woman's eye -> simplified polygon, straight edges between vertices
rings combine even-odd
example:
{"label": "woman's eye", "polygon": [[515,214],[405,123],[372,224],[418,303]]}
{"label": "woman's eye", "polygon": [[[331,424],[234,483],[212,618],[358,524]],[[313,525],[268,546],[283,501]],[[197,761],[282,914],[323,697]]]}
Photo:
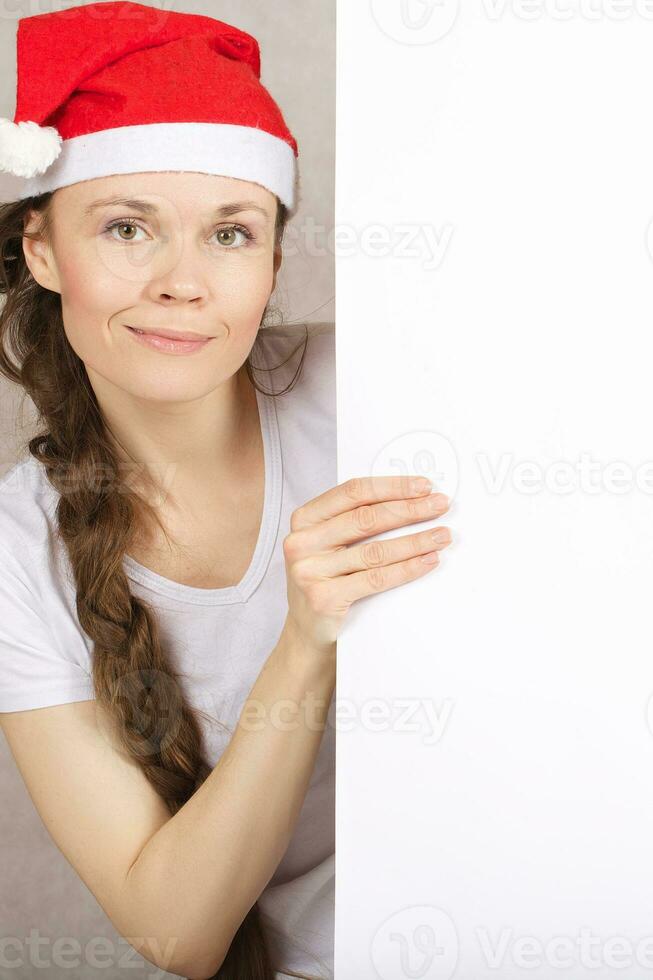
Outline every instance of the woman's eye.
{"label": "woman's eye", "polygon": [[[111,223],[104,231],[116,241],[127,243],[137,241],[136,232],[144,230],[138,225],[129,221],[122,220]],[[219,243],[226,249],[231,250],[235,248],[234,241],[234,236],[241,235],[246,240],[241,245],[253,240],[254,236],[245,227],[238,225],[230,225],[219,229],[214,233]],[[121,235],[123,231],[127,232],[126,236]],[[117,235],[112,234],[116,231]]]}
{"label": "woman's eye", "polygon": [[142,229],[137,225],[130,222],[121,221],[119,222],[115,222],[109,225],[106,229],[106,233],[111,235],[114,240],[126,242],[130,242],[135,240],[135,238],[131,236],[129,237],[115,236],[111,233],[115,230],[121,231],[125,229],[130,232],[136,232]]}
{"label": "woman's eye", "polygon": [[[223,244],[228,248],[232,247],[233,237],[234,233],[242,235],[247,241],[253,240],[253,235],[248,230],[241,226],[237,225],[232,225],[230,226],[221,228],[215,233],[218,237],[218,241]],[[232,239],[228,242],[225,242],[221,236],[226,236]]]}

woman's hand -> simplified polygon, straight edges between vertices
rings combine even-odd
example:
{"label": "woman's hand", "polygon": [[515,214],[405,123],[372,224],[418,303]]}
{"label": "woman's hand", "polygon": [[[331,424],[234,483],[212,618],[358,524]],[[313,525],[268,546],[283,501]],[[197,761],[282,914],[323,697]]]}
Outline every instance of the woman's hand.
{"label": "woman's hand", "polygon": [[452,542],[449,528],[440,527],[383,540],[365,541],[369,536],[391,529],[440,516],[449,508],[449,500],[443,493],[431,494],[428,482],[422,491],[412,490],[416,476],[351,478],[307,502],[292,513],[289,533],[283,543],[287,577],[288,613],[285,626],[305,643],[316,649],[332,652],[343,621],[352,603],[364,596],[390,589],[423,576],[439,564],[438,552]]}

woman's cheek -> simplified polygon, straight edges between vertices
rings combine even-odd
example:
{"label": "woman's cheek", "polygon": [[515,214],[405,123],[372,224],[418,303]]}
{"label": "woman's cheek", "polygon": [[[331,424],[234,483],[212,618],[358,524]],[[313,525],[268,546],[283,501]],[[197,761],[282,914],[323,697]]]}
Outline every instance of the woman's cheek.
{"label": "woman's cheek", "polygon": [[62,291],[62,315],[65,332],[69,342],[79,357],[85,360],[95,351],[106,348],[109,341],[108,333],[110,329],[107,325],[116,312],[130,304],[118,302],[115,291],[104,290],[98,285],[77,280]]}
{"label": "woman's cheek", "polygon": [[221,288],[222,297],[228,300],[232,310],[246,322],[261,316],[266,305],[270,299],[274,278],[271,262],[265,260],[255,272],[248,270],[248,274],[235,275],[226,288]]}
{"label": "woman's cheek", "polygon": [[134,304],[134,297],[127,294],[134,291],[125,281],[111,274],[99,264],[88,261],[86,254],[76,262],[68,259],[60,269],[62,284],[62,308],[71,320],[71,328],[80,317],[91,321],[108,320],[115,312]]}

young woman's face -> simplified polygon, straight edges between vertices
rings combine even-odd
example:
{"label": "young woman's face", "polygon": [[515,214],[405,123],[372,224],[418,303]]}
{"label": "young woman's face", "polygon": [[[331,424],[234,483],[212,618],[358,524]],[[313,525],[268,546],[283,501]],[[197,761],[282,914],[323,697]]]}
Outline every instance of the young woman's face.
{"label": "young woman's face", "polygon": [[[61,294],[64,328],[71,346],[90,371],[138,397],[157,400],[184,400],[202,397],[236,372],[245,360],[253,344],[275,281],[280,255],[274,256],[274,235],[277,201],[273,194],[254,182],[184,171],[118,175],[59,188],[52,197],[52,247],[36,249],[24,239],[30,269],[40,284]],[[138,341],[128,328],[191,331],[212,339],[190,354],[159,352]],[[123,203],[101,203],[112,198],[123,199]]]}

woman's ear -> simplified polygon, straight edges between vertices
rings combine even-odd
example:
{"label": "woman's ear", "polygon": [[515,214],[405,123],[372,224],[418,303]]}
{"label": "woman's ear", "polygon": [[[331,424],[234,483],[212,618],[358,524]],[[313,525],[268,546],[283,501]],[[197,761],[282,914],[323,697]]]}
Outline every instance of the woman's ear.
{"label": "woman's ear", "polygon": [[[42,238],[35,239],[24,235],[21,241],[26,263],[33,277],[41,286],[52,291],[61,292],[53,254],[50,245]],[[24,231],[31,234],[36,233],[38,226],[38,215],[31,211],[24,223]]]}

